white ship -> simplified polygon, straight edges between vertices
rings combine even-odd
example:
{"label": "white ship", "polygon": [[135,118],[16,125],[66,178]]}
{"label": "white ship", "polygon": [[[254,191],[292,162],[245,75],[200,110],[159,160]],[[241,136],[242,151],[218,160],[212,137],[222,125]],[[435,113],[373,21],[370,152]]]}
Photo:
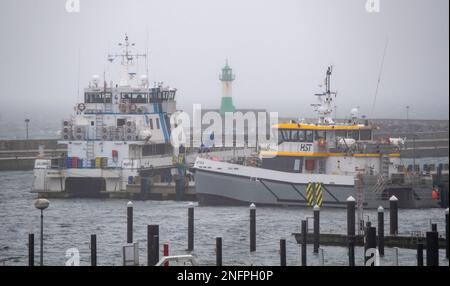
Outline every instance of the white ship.
{"label": "white ship", "polygon": [[117,83],[113,82],[101,81],[98,76],[94,76],[88,87],[84,89],[84,101],[75,105],[75,112],[70,118],[63,120],[61,138],[57,143],[67,145],[67,157],[62,160],[50,160],[42,157],[35,161],[33,191],[38,192],[59,192],[84,196],[97,196],[102,192],[121,192],[127,190],[127,185],[134,183],[138,178],[140,168],[152,168],[163,180],[170,180],[173,151],[170,142],[170,127],[169,116],[176,111],[176,89],[163,86],[162,82],[156,83],[150,88],[146,73],[137,78],[136,72],[138,59],[147,60],[147,55],[134,52],[134,44],[129,42],[127,35],[124,42],[119,44],[121,52],[117,54],[110,54],[107,59],[111,62],[120,61],[121,71],[120,79]]}
{"label": "white ship", "polygon": [[333,99],[337,94],[330,90],[332,67],[329,67],[326,74],[324,92],[316,95],[320,103],[313,105],[319,117],[315,123],[297,122],[283,123],[272,126],[278,134],[278,142],[267,148],[258,150],[257,166],[249,166],[210,159],[199,155],[194,166],[197,198],[200,204],[230,204],[289,205],[314,207],[314,205],[339,207],[345,205],[347,197],[354,196],[360,208],[364,207],[375,208],[381,205],[387,207],[390,197],[395,196],[399,201],[399,206],[408,208],[439,207],[438,201],[432,198],[433,184],[431,174],[420,174],[408,169],[400,154],[404,140],[400,138],[385,138],[385,140],[373,140],[373,130],[377,127],[371,125],[368,120],[358,118],[356,109],[352,111],[352,120],[338,124],[330,117],[333,112]]}

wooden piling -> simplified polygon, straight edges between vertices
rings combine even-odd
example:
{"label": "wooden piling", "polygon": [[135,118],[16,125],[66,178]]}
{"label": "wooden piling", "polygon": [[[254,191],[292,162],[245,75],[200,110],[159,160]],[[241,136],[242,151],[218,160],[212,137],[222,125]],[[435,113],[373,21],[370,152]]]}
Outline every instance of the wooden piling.
{"label": "wooden piling", "polygon": [[252,252],[256,251],[256,208],[255,204],[252,203],[250,206],[250,252]]}
{"label": "wooden piling", "polygon": [[375,249],[376,251],[376,228],[374,227],[369,226],[366,228],[365,237],[365,252],[364,256],[365,266],[375,266],[375,261],[369,265],[368,264],[369,259],[373,256],[369,256],[370,252],[368,254],[368,250]]}
{"label": "wooden piling", "polygon": [[280,239],[280,266],[285,266],[287,265],[286,260],[286,240],[284,239]]}
{"label": "wooden piling", "polygon": [[97,266],[97,239],[96,234],[91,234],[90,248],[91,252],[91,266]]}
{"label": "wooden piling", "polygon": [[217,237],[216,240],[216,266],[222,266],[222,239],[221,237]]}
{"label": "wooden piling", "polygon": [[320,244],[319,242],[320,240],[320,208],[317,204],[314,206],[313,213],[313,232],[314,240],[313,249],[313,253],[318,253]]}
{"label": "wooden piling", "polygon": [[384,209],[381,205],[378,209],[378,246],[379,254],[380,256],[384,256]]}
{"label": "wooden piling", "polygon": [[194,248],[194,207],[192,203],[190,203],[188,210],[188,246],[187,251],[192,251]]}
{"label": "wooden piling", "polygon": [[424,244],[422,243],[418,243],[417,246],[417,266],[423,266],[423,256]]}
{"label": "wooden piling", "polygon": [[348,250],[349,262],[349,266],[355,266],[355,254],[354,250],[355,246],[355,211],[356,203],[355,199],[351,196],[347,199],[347,232]]}
{"label": "wooden piling", "polygon": [[130,200],[127,205],[127,243],[132,243],[133,241],[133,204]]}
{"label": "wooden piling", "polygon": [[391,236],[398,235],[398,199],[394,196],[393,196],[389,199],[390,209],[390,234]]}
{"label": "wooden piling", "polygon": [[28,253],[29,259],[28,266],[34,266],[34,235],[33,233],[29,233],[28,238]]}
{"label": "wooden piling", "polygon": [[302,241],[301,246],[301,266],[307,266],[307,221],[302,219],[301,224]]}
{"label": "wooden piling", "polygon": [[147,262],[148,266],[154,266],[159,260],[159,226],[157,225],[148,225],[147,228]]}
{"label": "wooden piling", "polygon": [[427,266],[439,266],[439,258],[438,237],[438,232],[437,232],[431,231],[433,232],[427,232],[426,235],[426,256]]}

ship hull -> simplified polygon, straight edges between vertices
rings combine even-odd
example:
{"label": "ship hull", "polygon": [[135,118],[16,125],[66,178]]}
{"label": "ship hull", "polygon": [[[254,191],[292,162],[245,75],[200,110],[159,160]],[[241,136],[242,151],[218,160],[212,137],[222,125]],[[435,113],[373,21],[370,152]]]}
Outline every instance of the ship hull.
{"label": "ship hull", "polygon": [[[439,202],[431,198],[431,186],[427,184],[404,185],[400,184],[386,184],[382,190],[374,191],[375,177],[363,176],[361,185],[352,177],[349,183],[349,176],[334,176],[318,174],[296,174],[285,172],[276,172],[262,168],[243,166],[222,162],[213,162],[209,160],[198,159],[195,168],[194,166],[197,198],[200,205],[247,205],[254,203],[258,205],[277,206],[294,206],[311,207],[317,204],[323,207],[345,207],[347,199],[352,196],[366,208],[389,207],[389,198],[394,194],[399,200],[399,208],[428,208],[439,207]],[[312,184],[312,195],[308,195],[308,186]],[[317,181],[320,185],[320,191],[317,192]],[[330,178],[335,182],[331,183]],[[340,181],[339,177],[344,177]]]}

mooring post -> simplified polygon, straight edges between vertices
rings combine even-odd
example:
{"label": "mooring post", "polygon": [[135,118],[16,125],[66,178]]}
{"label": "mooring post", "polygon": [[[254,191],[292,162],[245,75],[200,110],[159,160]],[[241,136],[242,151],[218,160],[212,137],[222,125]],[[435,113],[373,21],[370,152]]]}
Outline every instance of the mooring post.
{"label": "mooring post", "polygon": [[446,257],[448,260],[449,256],[449,208],[447,208],[445,212],[446,229]]}
{"label": "mooring post", "polygon": [[[168,255],[169,257],[169,245],[168,243],[164,243],[163,246],[163,256],[167,257]],[[164,266],[169,266],[169,262],[167,260],[164,264]]]}
{"label": "mooring post", "polygon": [[250,206],[250,252],[252,252],[256,251],[256,207],[254,203],[253,202]]}
{"label": "mooring post", "polygon": [[97,266],[97,239],[96,234],[91,234],[90,251],[91,249],[91,266]]}
{"label": "mooring post", "polygon": [[286,240],[284,239],[280,239],[280,266],[285,266],[287,265],[286,260]]}
{"label": "mooring post", "polygon": [[323,266],[325,265],[324,256],[324,250],[323,248],[319,248],[319,266]]}
{"label": "mooring post", "polygon": [[130,200],[127,204],[127,243],[132,243],[133,241],[133,204]]}
{"label": "mooring post", "polygon": [[313,221],[314,219],[313,226],[313,238],[314,242],[313,247],[313,253],[318,253],[319,249],[320,242],[320,207],[316,204],[313,209]]}
{"label": "mooring post", "polygon": [[154,266],[159,260],[159,226],[157,225],[147,225],[147,262],[148,266]]}
{"label": "mooring post", "polygon": [[378,209],[378,244],[379,254],[380,256],[384,256],[384,209],[381,205]]}
{"label": "mooring post", "polygon": [[398,235],[398,200],[395,196],[391,196],[390,200],[389,198],[390,208],[390,235],[394,236]]}
{"label": "mooring post", "polygon": [[424,244],[422,243],[418,243],[417,246],[417,266],[423,266],[423,256]]}
{"label": "mooring post", "polygon": [[369,264],[368,262],[371,257],[370,254],[372,254],[372,251],[367,252],[369,251],[367,250],[375,250],[375,253],[373,253],[376,257],[376,229],[375,227],[371,227],[369,223],[366,229],[365,246],[365,252],[364,256],[365,266],[375,266],[376,261],[376,259],[371,261],[373,262]]}
{"label": "mooring post", "polygon": [[29,233],[28,238],[28,246],[29,260],[28,265],[30,266],[34,266],[34,235],[33,233]]}
{"label": "mooring post", "polygon": [[355,246],[355,209],[356,203],[355,199],[351,196],[347,199],[347,230],[348,250],[349,262],[349,266],[355,266],[355,254],[354,250]]}
{"label": "mooring post", "polygon": [[434,231],[430,232],[426,232],[426,256],[427,266],[439,266],[439,258],[438,237],[438,232]]}
{"label": "mooring post", "polygon": [[301,235],[302,240],[301,247],[301,265],[303,266],[307,266],[307,222],[306,220],[302,220],[301,223]]}
{"label": "mooring post", "polygon": [[194,205],[191,201],[189,204],[188,211],[188,246],[187,251],[192,251],[194,248]]}
{"label": "mooring post", "polygon": [[217,237],[216,240],[216,266],[222,266],[222,239],[221,237]]}

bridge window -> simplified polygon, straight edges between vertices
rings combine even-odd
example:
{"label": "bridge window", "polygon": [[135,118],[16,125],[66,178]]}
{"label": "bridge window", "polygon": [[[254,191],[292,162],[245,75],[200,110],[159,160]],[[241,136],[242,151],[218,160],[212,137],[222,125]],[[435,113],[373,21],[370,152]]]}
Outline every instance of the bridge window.
{"label": "bridge window", "polygon": [[360,140],[367,141],[372,140],[372,131],[370,130],[360,130]]}
{"label": "bridge window", "polygon": [[99,92],[86,92],[85,95],[85,103],[111,103],[112,101],[112,95],[111,93]]}
{"label": "bridge window", "polygon": [[306,134],[305,139],[306,142],[313,142],[314,137],[313,136],[313,131],[311,130],[306,130]]}

